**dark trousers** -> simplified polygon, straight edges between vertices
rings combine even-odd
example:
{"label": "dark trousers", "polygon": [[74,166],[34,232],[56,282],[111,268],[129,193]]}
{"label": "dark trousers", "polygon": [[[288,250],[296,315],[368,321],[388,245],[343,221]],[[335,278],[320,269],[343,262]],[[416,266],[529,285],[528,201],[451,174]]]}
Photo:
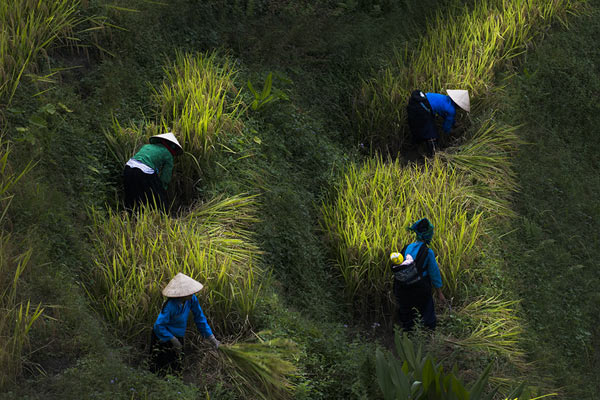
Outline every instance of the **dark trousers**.
{"label": "dark trousers", "polygon": [[419,105],[407,107],[407,119],[413,142],[416,145],[425,142],[426,146],[427,156],[434,156],[437,147],[438,133],[435,123],[434,116]]}
{"label": "dark trousers", "polygon": [[[164,377],[167,374],[178,374],[182,369],[183,349],[181,352],[177,352],[170,341],[165,342],[161,342],[152,329],[152,333],[150,349],[150,371]],[[184,337],[177,337],[181,344],[184,345]]]}
{"label": "dark trousers", "polygon": [[437,321],[431,289],[430,280],[426,278],[408,287],[404,287],[396,280],[394,280],[394,293],[398,308],[397,317],[404,331],[410,331],[414,327],[417,310],[420,315],[424,326],[432,330],[436,327]]}
{"label": "dark trousers", "polygon": [[126,165],[123,172],[123,178],[125,197],[125,208],[130,212],[142,204],[147,204],[151,206],[156,205],[159,209],[166,210],[167,200],[167,195],[157,174],[147,174],[137,168],[132,168]]}

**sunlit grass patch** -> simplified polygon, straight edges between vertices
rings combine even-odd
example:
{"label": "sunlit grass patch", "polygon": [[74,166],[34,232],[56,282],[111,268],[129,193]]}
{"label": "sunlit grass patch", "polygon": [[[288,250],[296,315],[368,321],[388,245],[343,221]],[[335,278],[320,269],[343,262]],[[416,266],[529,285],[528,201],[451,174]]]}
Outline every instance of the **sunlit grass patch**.
{"label": "sunlit grass patch", "polygon": [[211,152],[215,150],[219,136],[230,134],[239,134],[242,126],[239,116],[241,101],[238,91],[234,84],[237,72],[233,61],[226,57],[221,57],[215,52],[204,54],[188,54],[177,51],[175,59],[165,68],[166,78],[162,85],[155,91],[154,102],[160,106],[160,115],[165,126],[170,126],[179,133],[189,152],[206,159]]}
{"label": "sunlit grass patch", "polygon": [[148,209],[134,217],[109,211],[107,217],[98,211],[91,211],[93,222],[91,237],[95,248],[94,265],[90,266],[87,290],[97,307],[122,337],[131,338],[150,329],[165,299],[161,294],[161,290],[176,273],[182,272],[203,283],[205,288],[197,294],[210,323],[220,335],[241,333],[249,327],[261,289],[263,273],[259,265],[260,253],[248,230],[248,224],[255,221],[254,201],[252,197],[237,197],[219,199],[192,207],[186,215],[176,219]]}
{"label": "sunlit grass patch", "polygon": [[446,339],[454,345],[468,348],[478,351],[482,351],[491,355],[499,355],[505,357],[515,365],[524,368],[526,364],[525,359],[525,351],[520,345],[523,329],[520,318],[518,317],[516,307],[520,301],[516,300],[505,300],[498,295],[491,297],[481,297],[471,300],[458,310],[453,319],[459,319],[462,332],[458,334],[458,338]]}
{"label": "sunlit grass patch", "polygon": [[122,166],[151,136],[168,131],[173,131],[184,150],[184,154],[176,158],[171,187],[170,191],[181,196],[183,201],[188,202],[195,198],[197,184],[207,175],[207,171],[214,168],[214,154],[219,151],[229,151],[225,146],[225,137],[241,135],[243,123],[240,117],[242,102],[235,84],[237,72],[233,61],[214,52],[206,54],[189,54],[177,52],[175,59],[164,68],[166,76],[162,85],[154,90],[153,99],[159,109],[154,122],[122,124],[115,118],[112,129],[105,133],[110,151],[116,161]]}
{"label": "sunlit grass patch", "polygon": [[[378,310],[391,306],[389,255],[390,251],[398,251],[405,245],[414,241],[414,235],[406,230],[411,223],[423,217],[429,218],[435,226],[435,234],[431,246],[435,251],[447,295],[454,296],[458,294],[467,277],[469,267],[475,263],[478,257],[477,244],[483,234],[482,213],[478,208],[477,197],[473,195],[468,178],[461,172],[447,167],[438,159],[421,166],[402,167],[398,161],[388,162],[378,158],[367,162],[360,167],[351,166],[330,202],[323,205],[324,227],[335,253],[335,261],[344,280],[348,298],[358,304],[361,310]],[[389,293],[385,301],[384,293]]]}
{"label": "sunlit grass patch", "polygon": [[364,82],[355,105],[360,140],[373,149],[386,149],[397,150],[409,136],[405,121],[405,108],[410,92],[415,89],[437,92],[454,88],[468,89],[473,99],[486,93],[493,85],[495,73],[500,65],[526,51],[533,41],[543,34],[552,23],[559,21],[564,24],[566,16],[580,9],[584,1],[578,0],[488,0],[476,2],[471,10],[457,1],[455,5],[444,11],[438,11],[435,20],[428,27],[427,32],[415,48],[396,51],[392,62],[378,76]]}
{"label": "sunlit grass patch", "polygon": [[510,197],[518,188],[511,158],[522,141],[516,132],[519,127],[497,126],[491,117],[479,127],[469,129],[459,143],[439,154],[449,167],[469,176],[472,181],[474,192],[479,195],[479,206],[494,215],[501,216],[513,215],[508,202]]}
{"label": "sunlit grass patch", "polygon": [[240,342],[230,345],[221,345],[219,351],[223,356],[226,368],[236,383],[236,387],[242,392],[253,398],[267,399],[287,399],[292,398],[294,386],[288,379],[296,373],[297,369],[292,360],[297,357],[299,351],[295,343],[288,339],[277,338],[253,343],[247,342]]}

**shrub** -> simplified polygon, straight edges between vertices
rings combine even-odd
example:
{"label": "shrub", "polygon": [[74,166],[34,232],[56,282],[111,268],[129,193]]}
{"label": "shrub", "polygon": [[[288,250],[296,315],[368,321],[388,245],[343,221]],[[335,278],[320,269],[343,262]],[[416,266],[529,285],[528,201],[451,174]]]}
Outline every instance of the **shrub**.
{"label": "shrub", "polygon": [[206,287],[197,295],[212,325],[220,335],[240,333],[249,327],[261,288],[263,273],[258,264],[260,251],[253,242],[247,229],[249,223],[255,221],[253,197],[237,197],[218,199],[191,208],[189,213],[175,220],[161,213],[146,209],[135,217],[111,211],[105,216],[95,210],[90,211],[93,222],[91,237],[95,248],[94,265],[89,272],[87,291],[95,304],[121,337],[128,339],[148,330],[152,325],[164,300],[160,291],[176,273],[182,272],[203,283]]}

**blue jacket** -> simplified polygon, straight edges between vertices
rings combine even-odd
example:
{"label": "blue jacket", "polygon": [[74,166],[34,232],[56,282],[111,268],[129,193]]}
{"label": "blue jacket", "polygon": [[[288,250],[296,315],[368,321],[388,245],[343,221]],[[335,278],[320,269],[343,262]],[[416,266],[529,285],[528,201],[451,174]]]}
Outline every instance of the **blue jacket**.
{"label": "blue jacket", "polygon": [[[432,249],[428,249],[428,253],[425,260],[424,265],[424,271],[423,276],[429,276],[433,287],[438,288],[442,288],[442,281],[441,276],[438,265],[435,258],[435,255]],[[405,257],[409,254],[416,260],[418,252],[423,242],[418,241],[408,245],[405,252]]]}
{"label": "blue jacket", "polygon": [[211,329],[195,295],[192,295],[191,299],[184,302],[174,299],[169,299],[163,307],[155,323],[153,328],[156,335],[161,341],[169,341],[173,336],[184,337],[190,311],[192,311],[196,325],[198,329],[204,338],[208,338],[213,334]]}
{"label": "blue jacket", "polygon": [[449,133],[454,123],[455,116],[456,112],[456,108],[453,102],[449,96],[441,94],[435,93],[426,93],[427,100],[428,100],[432,108],[433,113],[439,115],[445,119],[443,125],[443,129],[445,133]]}

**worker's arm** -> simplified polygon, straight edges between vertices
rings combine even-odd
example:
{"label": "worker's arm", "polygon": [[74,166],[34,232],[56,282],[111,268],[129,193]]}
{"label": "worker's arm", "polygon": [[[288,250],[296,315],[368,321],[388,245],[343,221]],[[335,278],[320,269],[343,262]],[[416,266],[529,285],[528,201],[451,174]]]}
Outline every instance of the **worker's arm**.
{"label": "worker's arm", "polygon": [[446,113],[444,122],[443,127],[443,131],[448,134],[451,130],[454,124],[456,111],[454,107],[450,106],[446,109]]}
{"label": "worker's arm", "polygon": [[442,284],[441,274],[433,250],[429,249],[429,253],[426,260],[427,266],[427,271],[430,277],[432,285],[435,289],[436,294],[438,298],[441,302],[445,302],[445,298],[441,290]]}
{"label": "worker's arm", "polygon": [[171,180],[173,167],[173,160],[172,156],[169,155],[169,156],[163,165],[162,172],[161,170],[160,179],[163,187],[166,191],[168,188],[168,186]]}
{"label": "worker's arm", "polygon": [[198,301],[197,296],[193,295],[191,300],[191,310],[194,316],[194,320],[198,329],[204,338],[208,338],[214,335],[201,308]]}
{"label": "worker's arm", "polygon": [[175,336],[169,331],[168,326],[170,322],[170,302],[164,306],[155,323],[153,328],[156,335],[163,342],[171,340]]}

